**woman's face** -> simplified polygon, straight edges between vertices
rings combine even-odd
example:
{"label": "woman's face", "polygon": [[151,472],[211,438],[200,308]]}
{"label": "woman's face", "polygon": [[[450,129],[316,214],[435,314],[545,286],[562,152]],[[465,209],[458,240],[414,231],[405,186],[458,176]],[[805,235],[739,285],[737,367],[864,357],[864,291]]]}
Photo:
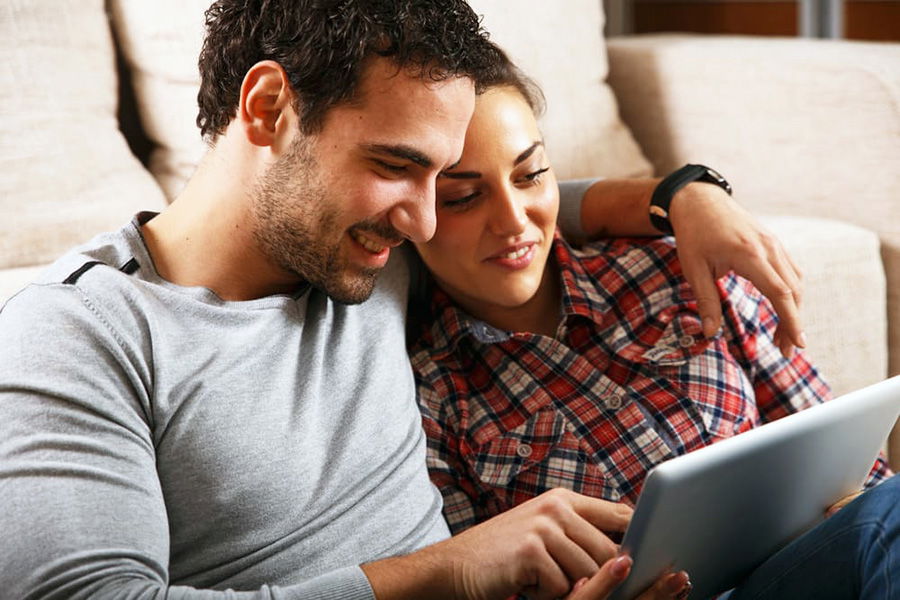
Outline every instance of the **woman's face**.
{"label": "woman's face", "polygon": [[545,272],[555,228],[559,199],[556,179],[550,167],[533,112],[519,92],[510,86],[490,89],[477,99],[475,111],[467,131],[462,160],[440,176],[437,183],[437,226],[435,235],[429,242],[416,245],[420,255],[442,288],[471,313],[485,319],[495,311],[520,307],[544,290]]}

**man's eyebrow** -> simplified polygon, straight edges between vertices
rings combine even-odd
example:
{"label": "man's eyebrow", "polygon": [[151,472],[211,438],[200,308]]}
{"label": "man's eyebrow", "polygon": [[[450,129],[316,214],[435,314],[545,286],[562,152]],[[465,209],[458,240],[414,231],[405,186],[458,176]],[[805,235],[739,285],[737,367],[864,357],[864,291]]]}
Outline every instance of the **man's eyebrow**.
{"label": "man's eyebrow", "polygon": [[433,163],[431,159],[421,152],[411,147],[404,145],[372,144],[367,144],[363,147],[369,151],[382,154],[387,154],[399,158],[412,161],[414,163],[424,168],[430,168]]}

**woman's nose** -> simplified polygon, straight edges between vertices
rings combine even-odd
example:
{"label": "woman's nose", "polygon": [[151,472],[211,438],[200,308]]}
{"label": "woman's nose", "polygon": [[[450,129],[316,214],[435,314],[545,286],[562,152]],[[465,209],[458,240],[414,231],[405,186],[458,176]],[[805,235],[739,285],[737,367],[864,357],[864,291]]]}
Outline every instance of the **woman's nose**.
{"label": "woman's nose", "polygon": [[503,189],[496,193],[491,200],[493,204],[490,222],[491,232],[499,236],[509,236],[521,234],[525,229],[527,218],[525,203],[518,198],[514,190]]}

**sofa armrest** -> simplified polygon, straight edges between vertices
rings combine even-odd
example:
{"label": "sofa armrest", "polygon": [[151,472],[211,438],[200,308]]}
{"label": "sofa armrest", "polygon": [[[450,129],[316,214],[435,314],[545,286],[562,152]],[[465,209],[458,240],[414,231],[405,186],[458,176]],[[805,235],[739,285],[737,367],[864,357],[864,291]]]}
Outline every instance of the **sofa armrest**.
{"label": "sofa armrest", "polygon": [[[765,227],[780,238],[803,273],[805,291],[801,311],[808,342],[807,353],[837,395],[877,382],[885,377],[888,362],[886,284],[877,235],[871,231],[839,221],[808,217],[780,217],[765,216],[760,218]],[[896,471],[900,466],[900,425],[890,438],[887,450],[890,462]]]}
{"label": "sofa armrest", "polygon": [[[821,216],[857,225],[878,234],[887,281],[889,354],[889,373],[900,374],[900,44],[727,36],[653,35],[609,39],[610,83],[618,99],[622,116],[659,175],[690,161],[714,165],[732,182],[738,199],[756,213]],[[834,322],[841,313],[831,312]]]}
{"label": "sofa armrest", "polygon": [[798,265],[803,275],[804,291],[801,307],[801,315],[808,340],[807,352],[837,395],[883,380],[887,370],[887,335],[885,279],[880,255],[878,238],[873,232],[839,221],[808,217],[763,216],[759,219],[767,229],[779,237]]}

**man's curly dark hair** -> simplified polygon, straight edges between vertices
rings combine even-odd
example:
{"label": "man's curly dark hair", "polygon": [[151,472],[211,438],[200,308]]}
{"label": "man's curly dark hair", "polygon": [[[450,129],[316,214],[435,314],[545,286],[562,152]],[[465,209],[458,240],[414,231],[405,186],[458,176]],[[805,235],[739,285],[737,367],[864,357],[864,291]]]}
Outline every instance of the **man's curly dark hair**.
{"label": "man's curly dark hair", "polygon": [[298,99],[296,107],[304,134],[319,132],[326,112],[337,105],[354,100],[367,59],[377,56],[390,58],[399,68],[436,81],[458,76],[471,78],[479,91],[481,82],[492,79],[501,58],[497,47],[489,41],[478,17],[464,0],[218,0],[206,12],[206,36],[199,59],[201,82],[197,123],[205,137],[213,139],[223,132],[237,111],[241,84],[248,70],[260,60],[274,60],[282,66]]}

